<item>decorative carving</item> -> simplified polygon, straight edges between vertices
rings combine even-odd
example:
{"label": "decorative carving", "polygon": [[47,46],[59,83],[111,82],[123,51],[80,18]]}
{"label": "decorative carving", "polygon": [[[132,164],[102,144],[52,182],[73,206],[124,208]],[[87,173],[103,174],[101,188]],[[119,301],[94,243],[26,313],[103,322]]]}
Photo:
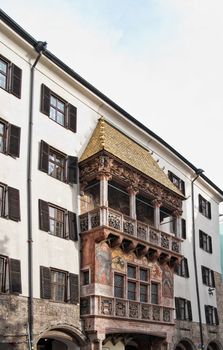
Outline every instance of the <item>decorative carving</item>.
{"label": "decorative carving", "polygon": [[166,322],[170,322],[171,320],[171,310],[166,308],[163,308],[163,321]]}
{"label": "decorative carving", "polygon": [[94,228],[100,226],[100,216],[99,212],[94,213],[92,214],[90,219],[91,221],[91,228]]}
{"label": "decorative carving", "polygon": [[169,249],[169,241],[168,236],[163,233],[161,233],[161,246],[164,248]]}
{"label": "decorative carving", "polygon": [[149,233],[150,231],[149,239],[150,237],[150,242],[155,244],[158,245],[159,243],[159,237],[157,232],[151,229],[150,229]]}
{"label": "decorative carving", "polygon": [[180,251],[180,246],[179,242],[175,241],[172,241],[172,250],[179,253]]}
{"label": "decorative carving", "polygon": [[126,304],[124,302],[120,301],[116,301],[115,310],[116,317],[117,316],[123,317],[126,316]]}
{"label": "decorative carving", "polygon": [[124,217],[123,225],[123,229],[124,233],[126,233],[130,235],[134,235],[134,224],[129,220],[125,218]]}
{"label": "decorative carving", "polygon": [[139,316],[139,305],[136,303],[131,303],[130,301],[129,306],[129,317],[132,318],[138,318]]}
{"label": "decorative carving", "polygon": [[160,310],[161,310],[160,306],[153,306],[152,312],[153,320],[158,321],[160,321]]}
{"label": "decorative carving", "polygon": [[113,228],[120,230],[121,228],[121,217],[119,215],[113,214],[114,213],[109,212],[108,219],[108,225]]}
{"label": "decorative carving", "polygon": [[112,315],[112,300],[108,299],[102,299],[101,302],[101,313],[105,315]]}
{"label": "decorative carving", "polygon": [[150,306],[145,304],[141,304],[141,318],[144,319],[150,319]]}
{"label": "decorative carving", "polygon": [[81,215],[80,218],[80,231],[83,232],[88,231],[88,214],[84,215]]}
{"label": "decorative carving", "polygon": [[137,237],[144,240],[147,240],[147,225],[142,225],[144,224],[137,223]]}

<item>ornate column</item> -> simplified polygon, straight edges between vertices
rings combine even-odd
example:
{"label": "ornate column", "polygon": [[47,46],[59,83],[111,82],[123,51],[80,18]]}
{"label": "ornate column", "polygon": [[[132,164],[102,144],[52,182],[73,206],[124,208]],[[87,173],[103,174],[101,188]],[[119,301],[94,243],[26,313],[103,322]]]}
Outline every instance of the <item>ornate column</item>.
{"label": "ornate column", "polygon": [[181,237],[181,229],[182,231],[181,224],[181,219],[182,211],[178,210],[175,210],[173,213],[173,217],[175,218],[176,222],[176,231],[175,233],[176,237]]}
{"label": "ornate column", "polygon": [[139,191],[138,190],[138,189],[133,186],[131,186],[127,188],[128,192],[130,196],[130,203],[129,201],[130,205],[130,216],[132,219],[136,219],[137,218],[136,211],[136,196]]}
{"label": "ornate column", "polygon": [[154,207],[154,227],[158,229],[159,229],[160,225],[160,208],[162,204],[161,200],[159,199],[154,199],[152,202],[152,203]]}
{"label": "ornate column", "polygon": [[101,206],[100,213],[100,221],[101,225],[106,225],[107,223],[107,217],[108,199],[108,182],[111,178],[111,176],[112,175],[102,172],[97,175],[97,178],[100,182],[100,208]]}

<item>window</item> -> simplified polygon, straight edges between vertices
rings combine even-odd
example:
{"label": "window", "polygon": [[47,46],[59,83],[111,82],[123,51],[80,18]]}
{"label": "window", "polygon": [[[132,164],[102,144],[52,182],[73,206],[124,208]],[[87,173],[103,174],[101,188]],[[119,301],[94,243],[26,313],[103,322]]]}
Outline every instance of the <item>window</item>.
{"label": "window", "polygon": [[49,205],[49,232],[54,235],[60,237],[65,238],[65,212],[62,210],[55,207],[53,207]]}
{"label": "window", "polygon": [[20,221],[20,199],[19,190],[16,189],[0,183],[0,216],[9,219],[16,221]]}
{"label": "window", "polygon": [[15,96],[19,98],[21,98],[21,90],[22,74],[22,70],[14,64],[9,61],[0,55],[0,88],[1,88],[7,91]]}
{"label": "window", "polygon": [[11,259],[5,256],[0,255],[0,292],[3,293],[12,293],[21,294],[22,292],[21,277],[21,273],[20,260],[15,259]]}
{"label": "window", "polygon": [[41,290],[41,298],[53,300],[59,302],[68,302],[72,304],[77,304],[79,301],[79,286],[78,275],[64,271],[57,270],[57,269],[40,266]]}
{"label": "window", "polygon": [[128,288],[127,298],[130,300],[136,300],[136,267],[134,266],[128,265],[127,268],[127,274],[128,280],[127,284]]}
{"label": "window", "polygon": [[48,87],[43,84],[42,83],[41,92],[41,112],[47,115],[49,118],[53,120],[57,123],[76,133],[76,122],[77,108],[72,105],[68,103],[49,89]]}
{"label": "window", "polygon": [[186,258],[183,258],[180,263],[175,266],[175,270],[176,274],[182,277],[184,277],[188,278],[189,276],[188,262]]}
{"label": "window", "polygon": [[19,157],[20,149],[20,136],[21,130],[20,128],[5,121],[0,119],[0,153],[2,153],[13,156],[14,157]]}
{"label": "window", "polygon": [[185,194],[185,182],[182,180],[177,176],[170,171],[168,171],[168,176],[171,182],[181,191],[184,196]]}
{"label": "window", "polygon": [[192,315],[191,302],[188,300],[181,298],[175,298],[176,317],[177,320],[185,320],[192,321]]}
{"label": "window", "polygon": [[211,203],[205,199],[199,194],[199,212],[206,217],[210,219],[211,219]]}
{"label": "window", "polygon": [[78,157],[68,156],[61,152],[53,148],[43,141],[41,141],[40,148],[40,156],[39,169],[44,172],[53,177],[61,181],[68,183],[77,183],[77,177]]}
{"label": "window", "polygon": [[82,276],[83,278],[82,279],[83,283],[81,284],[86,285],[88,285],[90,282],[90,277],[89,270],[84,271],[82,272]]}
{"label": "window", "polygon": [[200,247],[201,248],[207,252],[210,253],[212,253],[212,240],[211,236],[207,235],[207,234],[200,230],[199,231]]}
{"label": "window", "polygon": [[141,268],[139,269],[140,279],[140,302],[148,302],[148,270]]}
{"label": "window", "polygon": [[76,214],[72,212],[66,210],[62,208],[57,207],[49,203],[39,199],[39,221],[40,229],[58,237],[69,239],[74,241],[78,241],[77,231],[77,227]]}
{"label": "window", "polygon": [[206,323],[212,325],[219,325],[219,321],[217,308],[209,305],[204,305],[205,309]]}
{"label": "window", "polygon": [[153,283],[152,281],[151,286],[151,303],[154,304],[158,304],[159,302],[159,297],[158,293],[159,289],[158,290],[158,285],[157,283]]}
{"label": "window", "polygon": [[114,275],[114,296],[118,298],[123,298],[124,296],[124,276],[120,275],[116,273]]}
{"label": "window", "polygon": [[214,271],[204,266],[201,266],[202,276],[202,280],[204,284],[210,287],[215,287]]}

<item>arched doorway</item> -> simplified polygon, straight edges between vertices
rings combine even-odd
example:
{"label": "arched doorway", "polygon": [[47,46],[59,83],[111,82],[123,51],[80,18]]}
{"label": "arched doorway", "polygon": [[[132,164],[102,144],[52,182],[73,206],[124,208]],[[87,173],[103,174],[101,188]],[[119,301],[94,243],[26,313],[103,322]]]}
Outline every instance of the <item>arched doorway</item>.
{"label": "arched doorway", "polygon": [[187,340],[181,340],[177,345],[175,348],[175,350],[194,350],[194,348],[191,343]]}
{"label": "arched doorway", "polygon": [[220,350],[220,347],[214,342],[210,342],[207,348],[207,350]]}

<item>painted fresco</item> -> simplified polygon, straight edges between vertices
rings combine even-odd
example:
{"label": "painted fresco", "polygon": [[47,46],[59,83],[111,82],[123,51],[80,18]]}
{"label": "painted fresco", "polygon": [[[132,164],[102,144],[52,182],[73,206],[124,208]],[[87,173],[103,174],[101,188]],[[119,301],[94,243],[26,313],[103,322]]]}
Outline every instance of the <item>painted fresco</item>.
{"label": "painted fresco", "polygon": [[134,253],[128,253],[130,254],[124,253],[122,249],[118,247],[118,248],[113,249],[111,255],[112,253],[112,269],[117,270],[121,272],[125,273],[127,268],[127,263],[131,262],[132,263],[137,264],[139,267],[140,265],[143,266],[147,267],[149,266],[148,261],[146,257],[144,257],[140,259],[137,258]]}
{"label": "painted fresco", "polygon": [[167,264],[166,264],[162,266],[162,272],[163,270],[162,279],[162,296],[168,298],[173,298],[173,273]]}
{"label": "painted fresco", "polygon": [[157,263],[153,263],[152,265],[151,272],[151,279],[154,280],[161,280],[162,278],[162,271],[158,264]]}
{"label": "painted fresco", "polygon": [[106,242],[102,242],[96,245],[95,270],[96,271],[95,275],[95,279],[96,283],[105,284],[109,285],[112,283],[111,264],[111,252],[109,247]]}

